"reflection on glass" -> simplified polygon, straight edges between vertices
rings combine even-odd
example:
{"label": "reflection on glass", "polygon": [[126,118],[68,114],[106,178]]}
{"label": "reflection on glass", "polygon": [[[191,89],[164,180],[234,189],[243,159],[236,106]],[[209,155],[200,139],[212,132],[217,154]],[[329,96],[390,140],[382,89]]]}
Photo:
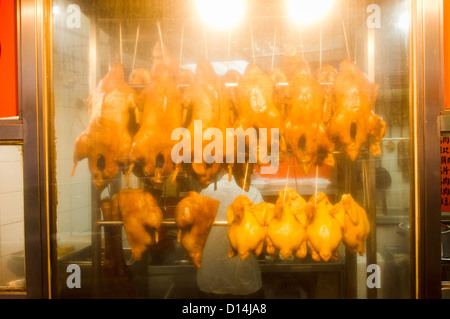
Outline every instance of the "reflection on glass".
{"label": "reflection on glass", "polygon": [[[150,298],[196,296],[196,270],[182,245],[177,242],[176,207],[191,191],[199,191],[222,173],[210,171],[206,175],[194,166],[177,169],[166,165],[171,153],[167,136],[177,127],[188,126],[193,117],[203,116],[204,112],[195,113],[193,106],[204,101],[207,106],[221,107],[223,96],[229,96],[228,104],[235,107],[245,99],[242,92],[249,92],[248,104],[271,110],[279,116],[241,118],[243,124],[278,126],[288,146],[276,174],[263,174],[258,166],[247,176],[266,202],[275,204],[279,198],[279,192],[289,187],[313,207],[338,207],[350,193],[352,205],[365,211],[370,228],[356,252],[342,239],[328,255],[310,243],[305,257],[270,254],[265,248],[259,257],[266,296],[358,298],[403,298],[409,295],[410,133],[409,94],[409,18],[408,1],[384,2],[378,5],[361,1],[313,2],[327,11],[312,24],[298,24],[293,22],[286,7],[278,3],[246,1],[241,19],[223,29],[213,28],[200,19],[197,1],[97,1],[79,6],[64,0],[53,1],[53,74],[56,183],[53,187],[58,197],[56,238],[58,246],[58,263],[62,273],[69,264],[80,262],[89,274],[82,286],[94,285],[91,290],[69,290],[63,280],[57,283],[62,296],[69,297],[76,293],[87,296],[96,291],[130,297],[130,286],[119,286],[114,292],[106,287],[117,278],[117,269],[142,284],[135,288],[140,296]],[[116,214],[121,189],[147,190],[157,206],[164,215],[157,242],[154,238],[143,253],[134,254],[124,217]],[[367,287],[367,266],[379,265],[381,289]],[[243,89],[242,78],[249,67],[262,76],[248,90]],[[187,112],[166,122],[163,115],[171,105],[178,105]],[[318,151],[305,161],[310,139],[308,132],[317,138]],[[328,216],[308,221],[323,235],[320,230]],[[231,3],[227,5],[213,21],[218,23],[227,17]],[[125,144],[131,149],[140,143],[145,146],[138,152],[121,153]],[[210,119],[218,119],[222,113],[212,108]],[[146,135],[140,133],[147,125],[157,127]],[[307,113],[313,106],[306,104],[313,99],[317,111]],[[299,125],[304,122],[308,129],[302,134]],[[174,82],[164,82],[171,71]],[[217,77],[225,83],[223,91],[219,87]],[[332,119],[340,113],[346,121]],[[203,80],[203,89],[193,85]],[[323,193],[327,199],[316,197],[315,193]],[[287,128],[295,128],[290,139]],[[344,287],[358,287],[349,293]],[[325,273],[318,265],[329,267]],[[77,166],[72,177],[75,156]],[[351,214],[345,208],[342,217]],[[310,76],[301,79],[302,71]],[[350,118],[352,111],[360,117]],[[317,280],[309,280],[311,272]],[[294,102],[299,111],[292,111]],[[330,134],[334,122],[334,134]]]}

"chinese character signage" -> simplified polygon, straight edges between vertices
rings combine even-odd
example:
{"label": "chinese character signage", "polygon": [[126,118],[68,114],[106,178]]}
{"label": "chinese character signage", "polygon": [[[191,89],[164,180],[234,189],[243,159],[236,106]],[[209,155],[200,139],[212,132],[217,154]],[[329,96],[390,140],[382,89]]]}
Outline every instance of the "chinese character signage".
{"label": "chinese character signage", "polygon": [[450,212],[450,137],[445,137],[441,139],[441,208],[442,212]]}
{"label": "chinese character signage", "polygon": [[16,37],[15,0],[0,0],[0,89],[0,118],[11,117],[18,116],[17,89],[17,54]]}

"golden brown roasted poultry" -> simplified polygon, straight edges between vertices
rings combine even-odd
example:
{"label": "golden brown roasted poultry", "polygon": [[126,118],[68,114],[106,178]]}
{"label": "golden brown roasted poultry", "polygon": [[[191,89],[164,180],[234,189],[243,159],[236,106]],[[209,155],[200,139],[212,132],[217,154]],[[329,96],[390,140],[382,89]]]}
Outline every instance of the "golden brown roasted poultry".
{"label": "golden brown roasted poultry", "polygon": [[277,109],[279,110],[281,118],[283,121],[287,118],[287,114],[290,107],[290,99],[289,94],[288,79],[284,71],[280,68],[274,68],[271,72],[271,77],[274,87],[274,103]]}
{"label": "golden brown roasted poultry", "polygon": [[155,183],[163,183],[164,179],[172,172],[174,164],[171,156],[172,148],[178,142],[171,139],[172,131],[182,126],[182,109],[181,98],[171,71],[167,66],[160,64],[156,69],[156,73],[152,82],[141,94],[141,99],[143,103],[143,107],[141,125],[133,140],[133,144],[130,151],[129,157],[131,165],[127,174],[130,174],[135,167],[144,177],[152,178]]}
{"label": "golden brown roasted poultry", "polygon": [[124,72],[121,64],[115,63],[109,72],[100,82],[96,89],[90,96],[88,100],[90,121],[89,125],[76,141],[74,151],[74,164],[71,174],[72,177],[75,172],[77,163],[85,158],[88,158],[89,168],[92,175],[92,179],[94,184],[99,191],[103,190],[109,183],[121,170],[126,171],[128,164],[128,155],[131,147],[132,137],[129,130],[130,120],[130,112],[136,112],[136,93],[124,82]]}
{"label": "golden brown roasted poultry", "polygon": [[264,246],[264,240],[266,235],[265,224],[265,220],[273,214],[274,205],[266,203],[254,204],[245,196],[239,196],[234,200],[233,204],[228,207],[227,216],[228,223],[230,226],[228,233],[228,237],[230,242],[230,250],[228,256],[231,258],[237,255],[243,260],[245,260],[251,252],[257,256],[260,255]]}
{"label": "golden brown roasted poultry", "polygon": [[370,232],[370,224],[365,210],[354,200],[352,196],[348,194],[349,195],[343,195],[341,200],[335,207],[335,216],[340,219],[343,225],[343,241],[351,253],[355,253],[357,252],[362,256],[365,252],[365,242]]}
{"label": "golden brown roasted poultry", "polygon": [[335,83],[335,90],[337,102],[337,108],[329,124],[329,133],[331,137],[337,139],[345,148],[347,154],[352,161],[355,161],[364,143],[369,142],[371,154],[378,157],[381,153],[380,143],[385,134],[386,124],[378,115],[374,114],[373,109],[378,93],[378,86],[372,83],[361,70],[360,71],[352,61],[346,60],[341,63],[341,68]]}
{"label": "golden brown roasted poultry", "polygon": [[303,68],[300,68],[291,79],[289,86],[291,99],[290,107],[284,127],[284,133],[287,145],[289,149],[297,158],[304,173],[308,176],[312,167],[326,165],[334,167],[334,158],[333,156],[334,146],[327,133],[326,127],[323,121],[323,106],[324,94],[322,88],[314,77]]}
{"label": "golden brown roasted poultry", "polygon": [[[199,182],[201,187],[205,188],[211,183],[219,172],[225,160],[226,154],[226,143],[222,143],[226,135],[226,129],[231,127],[232,113],[230,97],[225,88],[224,84],[215,71],[211,63],[207,61],[200,61],[197,66],[195,74],[195,79],[193,84],[187,88],[184,94],[184,104],[188,109],[191,115],[188,127],[191,136],[192,146],[192,164],[189,165],[193,175]],[[195,142],[194,135],[205,137],[204,134],[210,128],[218,128],[222,133],[223,138],[220,142],[222,147],[217,146],[209,152],[214,158],[206,158],[203,156],[206,146],[210,144],[212,140],[202,139],[202,148],[195,147]],[[198,132],[194,131],[198,128]]]}
{"label": "golden brown roasted poultry", "polygon": [[178,203],[175,214],[175,219],[178,230],[178,242],[181,242],[189,257],[196,268],[201,268],[202,256],[204,247],[212,226],[214,224],[220,202],[218,201],[191,191],[188,196]]}
{"label": "golden brown roasted poultry", "polygon": [[162,212],[158,206],[158,204],[154,197],[147,191],[140,189],[124,189],[112,197],[112,203],[113,209],[119,209],[128,242],[131,248],[132,254],[135,260],[141,260],[143,254],[149,247],[158,243],[159,239],[159,234],[162,222],[163,216]]}
{"label": "golden brown roasted poultry", "polygon": [[[104,254],[103,267],[108,286],[108,291],[116,294],[117,287],[119,283],[124,287],[130,297],[135,298],[137,297],[137,292],[134,285],[131,272],[125,260],[122,241],[122,225],[116,225],[106,225],[104,229]],[[112,202],[109,198],[106,198],[101,200],[101,209],[104,221],[120,221],[120,214],[117,207],[113,207]]]}
{"label": "golden brown roasted poultry", "polygon": [[268,222],[266,239],[267,245],[267,253],[273,255],[279,250],[280,254],[285,260],[294,254],[297,258],[304,258],[307,254],[306,231],[308,224],[308,220],[307,201],[305,200],[290,187],[285,190],[281,190],[275,207],[274,217]]}
{"label": "golden brown roasted poultry", "polygon": [[324,92],[324,103],[323,120],[326,125],[331,119],[336,110],[337,106],[334,84],[337,76],[337,70],[333,66],[329,65],[324,65],[316,71],[316,79],[322,87]]}
{"label": "golden brown roasted poultry", "polygon": [[[269,74],[265,73],[257,64],[249,64],[246,69],[242,78],[239,84],[238,91],[239,102],[238,109],[238,118],[234,126],[236,128],[242,128],[244,131],[250,128],[261,129],[267,129],[267,133],[264,138],[258,132],[257,145],[249,140],[247,144],[250,154],[250,147],[257,151],[258,162],[264,161],[261,156],[259,147],[260,145],[267,146],[267,154],[271,154],[271,148],[272,142],[271,137],[272,129],[279,129],[280,133],[282,129],[282,122],[280,113],[274,103],[274,89],[272,80]],[[279,136],[279,151],[280,155],[284,153],[284,144],[281,136]]]}
{"label": "golden brown roasted poultry", "polygon": [[342,239],[342,224],[334,215],[333,205],[329,201],[326,195],[321,192],[310,199],[309,203],[314,209],[313,215],[310,223],[307,229],[307,236],[308,246],[311,250],[311,257],[318,262],[323,261],[327,262],[330,260],[338,260],[338,251],[339,245]]}

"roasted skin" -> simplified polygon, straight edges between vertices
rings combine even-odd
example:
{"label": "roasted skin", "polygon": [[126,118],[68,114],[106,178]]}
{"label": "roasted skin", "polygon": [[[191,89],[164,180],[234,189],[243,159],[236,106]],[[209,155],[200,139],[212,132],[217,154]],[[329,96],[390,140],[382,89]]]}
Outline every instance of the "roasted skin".
{"label": "roasted skin", "polygon": [[201,268],[201,265],[203,250],[210,231],[215,221],[217,212],[220,202],[217,200],[206,197],[194,192],[190,192],[188,196],[178,203],[175,214],[175,219],[178,230],[178,242],[181,242],[189,257],[196,268]]}
{"label": "roasted skin", "polygon": [[325,65],[317,70],[315,75],[316,79],[322,87],[324,92],[323,121],[327,125],[331,119],[331,118],[336,111],[337,105],[334,85],[336,80],[337,74],[337,70],[333,66],[329,65]]}
{"label": "roasted skin", "polygon": [[325,194],[320,193],[310,199],[309,204],[314,208],[313,217],[307,229],[307,236],[308,246],[311,251],[311,257],[318,262],[323,261],[327,262],[331,260],[338,260],[338,251],[339,245],[342,239],[342,224],[334,215],[333,205],[329,201]]}
{"label": "roasted skin", "polygon": [[163,64],[159,64],[152,82],[140,95],[143,106],[141,125],[133,140],[133,144],[130,151],[129,157],[131,164],[127,176],[131,173],[136,166],[139,166],[141,174],[145,177],[150,178],[156,183],[163,183],[164,179],[172,172],[174,165],[171,155],[172,149],[178,140],[171,140],[172,131],[182,126],[182,102],[181,97],[177,89],[176,83],[170,68]]}
{"label": "roasted skin", "polygon": [[352,61],[346,60],[341,63],[341,68],[335,83],[335,88],[337,108],[329,124],[329,134],[331,138],[336,139],[343,145],[348,156],[352,161],[356,160],[362,146],[367,142],[370,146],[370,150],[374,157],[381,155],[381,151],[380,144],[385,135],[386,123],[377,115],[373,111],[374,106],[378,93],[378,86],[370,81],[361,70],[360,71]]}
{"label": "roasted skin", "polygon": [[291,80],[289,85],[291,100],[290,107],[284,127],[284,134],[288,148],[297,158],[304,173],[308,175],[312,167],[326,165],[334,167],[334,156],[333,158],[334,145],[328,136],[326,127],[323,118],[323,109],[324,93],[321,87],[315,78],[303,68],[298,68]]}
{"label": "roasted skin", "polygon": [[365,210],[354,200],[352,196],[348,194],[349,195],[343,195],[341,200],[335,207],[335,216],[340,219],[343,225],[343,242],[351,253],[359,253],[361,256],[365,254],[365,242],[370,232],[370,224]]}
{"label": "roasted skin", "polygon": [[[257,139],[251,140],[249,139],[247,143],[248,151],[251,155],[250,147],[257,152],[257,159],[259,163],[264,162],[264,153],[261,157],[259,145],[267,145],[267,154],[271,154],[271,129],[277,129],[282,130],[282,122],[280,112],[276,107],[274,101],[274,87],[270,75],[261,70],[259,66],[255,64],[249,64],[246,69],[238,87],[238,95],[239,99],[238,112],[238,118],[234,126],[236,128],[242,128],[244,131],[250,128],[259,129],[267,129],[267,133],[265,138],[258,133]],[[279,148],[280,156],[284,151],[284,144],[280,135],[279,137]]]}
{"label": "roasted skin", "polygon": [[120,211],[125,231],[134,259],[138,261],[141,260],[143,254],[149,247],[158,243],[159,239],[159,234],[162,222],[163,215],[154,197],[147,191],[140,189],[126,189],[121,191],[112,197],[113,207],[117,207]]}
{"label": "roasted skin", "polygon": [[264,246],[264,240],[266,235],[265,224],[265,219],[272,214],[271,209],[273,212],[273,205],[265,203],[261,203],[256,205],[251,202],[246,196],[238,196],[235,200],[228,208],[227,215],[228,223],[230,226],[228,233],[231,248],[228,255],[231,258],[237,255],[244,261],[250,253],[254,253],[257,257],[260,255]]}
{"label": "roasted skin", "polygon": [[278,251],[283,258],[287,259],[294,254],[299,258],[304,258],[307,254],[306,231],[308,224],[308,218],[307,201],[305,200],[290,187],[285,190],[281,190],[275,207],[274,217],[268,223],[266,240],[267,244],[267,253],[273,255]]}
{"label": "roasted skin", "polygon": [[125,83],[123,69],[121,64],[115,63],[108,74],[102,79],[96,89],[88,99],[90,120],[89,125],[76,141],[74,151],[74,164],[71,174],[72,177],[75,172],[77,163],[85,158],[88,158],[89,168],[92,175],[92,180],[98,191],[102,191],[121,170],[126,171],[127,167],[129,163],[128,156],[131,146],[132,138],[129,128],[130,122],[130,112],[136,112],[136,93]]}
{"label": "roasted skin", "polygon": [[[187,109],[189,115],[188,128],[191,136],[192,144],[192,161],[191,168],[194,178],[196,178],[202,188],[206,188],[216,177],[225,161],[226,153],[226,143],[222,143],[222,147],[216,146],[214,150],[210,150],[209,154],[213,154],[213,158],[204,158],[203,153],[205,147],[212,142],[204,138],[201,150],[194,148],[194,130],[196,121],[201,121],[202,127],[196,134],[203,137],[205,132],[211,128],[216,128],[220,130],[224,139],[226,135],[226,129],[232,127],[231,122],[233,117],[230,96],[226,90],[224,84],[215,71],[211,63],[207,61],[200,61],[197,66],[195,76],[194,83],[184,91],[184,105]],[[196,154],[200,160],[196,159]]]}
{"label": "roasted skin", "polygon": [[282,120],[285,121],[287,117],[288,110],[290,109],[290,97],[288,83],[288,79],[284,71],[280,68],[274,68],[271,72],[271,77],[274,87],[274,103],[280,114]]}

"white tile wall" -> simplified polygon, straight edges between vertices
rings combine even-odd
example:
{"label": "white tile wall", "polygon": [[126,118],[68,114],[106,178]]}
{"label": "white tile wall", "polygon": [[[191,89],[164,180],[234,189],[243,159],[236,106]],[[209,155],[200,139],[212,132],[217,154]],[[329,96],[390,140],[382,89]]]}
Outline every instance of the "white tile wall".
{"label": "white tile wall", "polygon": [[24,228],[23,183],[23,171],[22,150],[22,146],[0,146],[0,249],[0,286],[8,286],[8,283],[21,279],[24,273],[24,263],[17,261],[17,254],[23,254],[24,248]]}

